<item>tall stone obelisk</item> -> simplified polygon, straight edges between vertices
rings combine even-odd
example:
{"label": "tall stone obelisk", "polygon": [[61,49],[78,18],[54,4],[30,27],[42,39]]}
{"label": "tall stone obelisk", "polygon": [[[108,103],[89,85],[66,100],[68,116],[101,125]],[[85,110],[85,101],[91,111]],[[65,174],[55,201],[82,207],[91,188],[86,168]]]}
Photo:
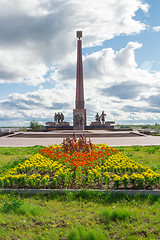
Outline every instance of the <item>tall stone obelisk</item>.
{"label": "tall stone obelisk", "polygon": [[85,104],[84,99],[84,95],[83,78],[83,74],[82,55],[82,40],[81,42],[82,35],[82,31],[77,31],[77,63],[76,82],[76,94],[75,109],[73,109],[73,129],[78,130],[84,130],[86,125],[86,110],[84,107]]}

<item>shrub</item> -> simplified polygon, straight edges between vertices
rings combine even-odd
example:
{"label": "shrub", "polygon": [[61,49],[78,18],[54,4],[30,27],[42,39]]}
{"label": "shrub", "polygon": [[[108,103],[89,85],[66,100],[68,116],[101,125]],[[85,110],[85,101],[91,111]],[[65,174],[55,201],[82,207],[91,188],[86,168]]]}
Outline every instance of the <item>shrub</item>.
{"label": "shrub", "polygon": [[67,152],[73,153],[76,152],[86,152],[90,151],[93,147],[93,145],[90,140],[88,141],[87,142],[86,137],[81,135],[78,140],[75,135],[76,134],[73,134],[73,138],[71,138],[69,137],[64,140],[63,139],[62,147],[62,151]]}

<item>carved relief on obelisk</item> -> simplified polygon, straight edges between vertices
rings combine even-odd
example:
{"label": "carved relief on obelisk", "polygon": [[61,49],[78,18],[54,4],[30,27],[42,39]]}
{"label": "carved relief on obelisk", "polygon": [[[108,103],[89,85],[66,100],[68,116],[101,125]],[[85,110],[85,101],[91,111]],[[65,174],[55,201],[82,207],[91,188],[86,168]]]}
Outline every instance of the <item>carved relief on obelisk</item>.
{"label": "carved relief on obelisk", "polygon": [[82,31],[77,31],[77,62],[76,81],[76,94],[75,109],[73,109],[73,128],[78,130],[82,130],[85,129],[86,123],[86,110],[84,107],[85,102],[84,101],[84,93],[83,78],[83,74],[82,55],[82,40],[81,42],[82,35]]}

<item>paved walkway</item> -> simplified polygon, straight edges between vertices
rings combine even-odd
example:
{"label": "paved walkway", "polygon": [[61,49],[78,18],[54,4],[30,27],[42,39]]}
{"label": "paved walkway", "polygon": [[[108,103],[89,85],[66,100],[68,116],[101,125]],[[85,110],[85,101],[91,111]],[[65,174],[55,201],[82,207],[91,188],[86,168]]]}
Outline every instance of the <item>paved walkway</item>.
{"label": "paved walkway", "polygon": [[[153,145],[160,145],[160,136],[149,136],[145,135],[147,136],[135,137],[111,137],[107,138],[103,137],[91,138],[92,143],[98,144],[99,143],[104,143],[110,146],[125,146],[140,145],[144,146]],[[0,137],[0,147],[4,146],[13,147],[20,147],[29,146],[42,145],[47,146],[55,144],[59,144],[62,143],[63,139],[64,138],[23,138],[5,137]]]}

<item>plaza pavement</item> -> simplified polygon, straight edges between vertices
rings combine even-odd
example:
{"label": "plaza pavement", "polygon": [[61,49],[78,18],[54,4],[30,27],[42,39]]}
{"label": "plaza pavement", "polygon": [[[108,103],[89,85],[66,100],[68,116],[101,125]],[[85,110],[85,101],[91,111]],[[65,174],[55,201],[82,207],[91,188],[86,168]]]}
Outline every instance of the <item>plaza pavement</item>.
{"label": "plaza pavement", "polygon": [[[129,137],[92,137],[90,138],[92,143],[98,144],[102,143],[103,145],[104,143],[110,146],[126,146],[139,145],[143,146],[156,145],[160,145],[160,136],[156,136],[144,135],[143,136]],[[63,139],[63,137],[49,138],[51,137],[43,138],[45,137],[38,138],[34,138],[34,136],[31,138],[26,138],[10,137],[4,136],[6,137],[0,137],[0,147],[22,147],[29,146],[42,145],[47,146],[55,144],[59,144],[62,143]]]}

